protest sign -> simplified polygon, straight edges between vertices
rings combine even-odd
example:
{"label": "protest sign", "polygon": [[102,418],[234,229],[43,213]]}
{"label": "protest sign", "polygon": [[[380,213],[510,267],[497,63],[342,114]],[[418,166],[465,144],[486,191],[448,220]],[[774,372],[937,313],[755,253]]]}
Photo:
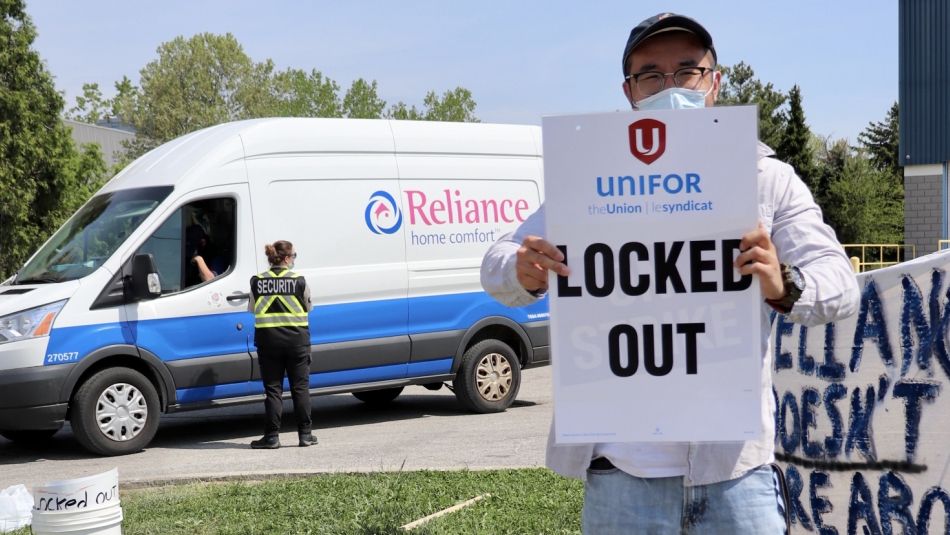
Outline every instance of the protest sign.
{"label": "protest sign", "polygon": [[774,378],[776,413],[776,456],[785,470],[794,533],[846,534],[950,534],[950,378],[950,278],[947,273],[950,253],[944,252],[857,276],[862,297],[858,314],[824,326],[808,328],[790,323],[780,314],[774,319],[772,338],[775,345]]}
{"label": "protest sign", "polygon": [[551,328],[555,402],[555,430],[557,442],[690,441],[746,440],[761,435],[763,332],[767,327],[759,286],[751,276],[740,276],[733,266],[741,235],[755,229],[759,215],[757,192],[757,108],[740,106],[692,110],[616,113],[551,117],[543,119],[545,183],[546,238],[565,252],[571,275],[551,279]]}
{"label": "protest sign", "polygon": [[117,507],[120,501],[118,490],[118,472],[116,468],[103,473],[86,477],[68,480],[48,482],[33,488],[34,511],[44,513],[57,512],[79,512]]}

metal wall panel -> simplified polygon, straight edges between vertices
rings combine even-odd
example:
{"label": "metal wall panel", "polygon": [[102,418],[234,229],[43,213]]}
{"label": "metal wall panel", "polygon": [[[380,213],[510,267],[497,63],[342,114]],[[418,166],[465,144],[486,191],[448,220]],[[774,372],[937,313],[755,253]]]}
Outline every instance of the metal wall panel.
{"label": "metal wall panel", "polygon": [[950,159],[950,0],[899,0],[899,50],[900,164],[904,166],[945,163]]}

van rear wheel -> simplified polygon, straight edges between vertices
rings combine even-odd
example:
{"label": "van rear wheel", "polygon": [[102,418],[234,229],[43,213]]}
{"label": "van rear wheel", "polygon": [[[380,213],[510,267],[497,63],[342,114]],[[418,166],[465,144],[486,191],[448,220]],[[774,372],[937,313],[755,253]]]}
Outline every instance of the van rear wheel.
{"label": "van rear wheel", "polygon": [[155,388],[145,376],[134,370],[126,368],[108,368],[93,375],[78,389],[73,399],[71,424],[76,438],[84,448],[94,453],[107,456],[121,455],[138,452],[148,445],[157,432],[160,408],[159,399]]}
{"label": "van rear wheel", "polygon": [[397,387],[393,388],[353,392],[353,395],[358,399],[370,405],[384,405],[392,401],[402,393],[404,387]]}
{"label": "van rear wheel", "polygon": [[514,351],[504,342],[493,339],[485,339],[472,346],[465,352],[453,383],[456,397],[465,408],[478,413],[502,412],[508,408],[516,398],[520,387],[521,374],[520,363]]}

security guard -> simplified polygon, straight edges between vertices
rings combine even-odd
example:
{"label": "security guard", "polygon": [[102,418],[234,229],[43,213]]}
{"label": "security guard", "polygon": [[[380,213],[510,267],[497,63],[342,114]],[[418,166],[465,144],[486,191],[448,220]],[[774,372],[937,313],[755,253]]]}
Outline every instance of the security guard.
{"label": "security guard", "polygon": [[250,442],[253,449],[275,449],[280,447],[279,435],[282,413],[282,385],[285,371],[291,385],[293,402],[298,428],[299,446],[306,447],[318,443],[311,431],[311,403],[309,389],[310,365],[311,361],[308,313],[311,308],[310,293],[304,277],[291,271],[297,255],[290,242],[281,240],[265,246],[265,253],[271,266],[269,270],[251,278],[252,309],[255,316],[255,342],[265,393],[266,426],[264,435],[261,439]]}

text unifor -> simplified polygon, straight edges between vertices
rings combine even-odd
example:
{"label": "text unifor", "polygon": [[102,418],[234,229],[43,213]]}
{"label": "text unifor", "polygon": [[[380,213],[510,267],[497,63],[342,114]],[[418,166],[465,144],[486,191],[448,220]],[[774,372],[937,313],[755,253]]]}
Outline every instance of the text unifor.
{"label": "text unifor", "polygon": [[[615,253],[612,247],[603,243],[594,243],[587,246],[583,256],[583,265],[576,276],[583,280],[583,284],[571,284],[571,277],[558,276],[557,297],[581,297],[585,294],[599,298],[608,297],[618,289],[625,295],[636,296],[645,294],[652,288],[656,294],[745,291],[752,283],[751,274],[735,278],[735,271],[732,266],[734,257],[739,248],[740,240],[730,239],[721,241],[709,240],[658,242],[649,245],[639,242],[625,242]],[[611,371],[619,377],[630,377],[638,371],[642,353],[644,369],[649,375],[664,376],[672,372],[674,335],[683,335],[685,340],[686,375],[699,374],[697,359],[697,337],[706,331],[704,323],[660,324],[660,344],[655,338],[656,326],[648,324],[637,328],[628,324],[617,324],[608,333],[608,353]],[[680,273],[677,262],[684,251],[688,256],[689,274]],[[566,264],[568,256],[567,246],[559,245]],[[707,276],[717,271],[721,272],[719,276]]]}

